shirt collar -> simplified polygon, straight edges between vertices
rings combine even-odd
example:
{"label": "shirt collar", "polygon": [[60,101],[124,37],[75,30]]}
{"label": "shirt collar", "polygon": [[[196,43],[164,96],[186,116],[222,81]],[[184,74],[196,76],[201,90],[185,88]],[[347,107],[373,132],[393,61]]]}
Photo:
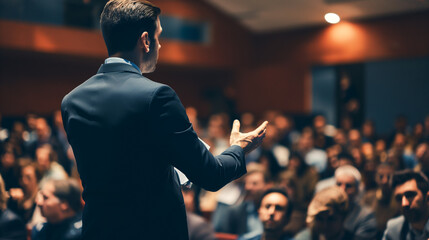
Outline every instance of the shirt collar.
{"label": "shirt collar", "polygon": [[142,73],[138,66],[132,62],[128,60],[118,57],[110,57],[106,59],[105,60],[104,64],[117,63],[124,63],[129,65],[132,66],[138,70],[141,75]]}

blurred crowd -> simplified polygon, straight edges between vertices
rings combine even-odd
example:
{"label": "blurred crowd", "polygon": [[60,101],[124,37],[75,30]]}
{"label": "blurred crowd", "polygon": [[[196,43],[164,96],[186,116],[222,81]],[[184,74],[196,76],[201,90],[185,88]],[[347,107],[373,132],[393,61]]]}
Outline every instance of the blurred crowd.
{"label": "blurred crowd", "polygon": [[[405,213],[404,208],[412,208],[413,199],[400,191],[405,182],[397,181],[396,188],[392,187],[393,176],[405,170],[408,181],[415,179],[427,205],[427,189],[421,187],[422,183],[428,185],[425,175],[429,175],[429,116],[413,126],[409,126],[404,116],[398,116],[390,134],[379,135],[373,122],[368,120],[359,126],[354,125],[351,117],[342,118],[340,126],[328,125],[323,115],[311,116],[311,124],[297,128],[293,117],[277,111],[268,111],[260,117],[244,112],[240,117],[242,132],[252,131],[263,120],[269,121],[265,139],[260,147],[246,156],[248,173],[241,178],[227,185],[218,192],[208,192],[195,185],[183,188],[183,195],[187,210],[190,239],[248,239],[382,239],[388,232],[387,221],[396,217],[405,216],[415,234],[424,234],[425,230],[413,225],[414,215]],[[73,153],[62,125],[61,113],[57,111],[49,118],[29,114],[25,116],[25,121],[15,121],[7,128],[0,126],[1,161],[0,166],[0,239],[10,239],[78,239],[81,227],[80,213],[84,204],[81,198],[81,186]],[[225,113],[214,114],[204,121],[199,117],[196,109],[188,106],[187,113],[198,136],[210,146],[210,151],[216,156],[229,146],[229,136],[232,119]],[[429,217],[424,210],[419,209],[425,224]],[[411,174],[421,174],[423,180]]]}

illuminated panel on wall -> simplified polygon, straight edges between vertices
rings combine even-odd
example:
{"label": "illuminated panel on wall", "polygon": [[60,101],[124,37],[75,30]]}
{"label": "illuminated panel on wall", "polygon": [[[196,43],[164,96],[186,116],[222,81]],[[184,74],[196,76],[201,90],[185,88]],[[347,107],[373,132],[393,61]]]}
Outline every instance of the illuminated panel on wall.
{"label": "illuminated panel on wall", "polygon": [[163,30],[162,35],[161,33],[161,38],[186,42],[199,43],[206,44],[204,43],[209,43],[210,39],[210,27],[208,22],[199,21],[183,19],[171,16],[161,15],[160,19]]}

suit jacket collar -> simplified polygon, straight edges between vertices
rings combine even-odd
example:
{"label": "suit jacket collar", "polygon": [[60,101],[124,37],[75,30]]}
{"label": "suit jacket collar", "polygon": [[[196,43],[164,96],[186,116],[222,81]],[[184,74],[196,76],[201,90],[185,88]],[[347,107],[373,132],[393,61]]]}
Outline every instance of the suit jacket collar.
{"label": "suit jacket collar", "polygon": [[98,72],[99,73],[121,72],[126,72],[135,73],[141,76],[140,72],[134,67],[128,64],[124,63],[109,63],[107,64],[102,64],[99,69]]}

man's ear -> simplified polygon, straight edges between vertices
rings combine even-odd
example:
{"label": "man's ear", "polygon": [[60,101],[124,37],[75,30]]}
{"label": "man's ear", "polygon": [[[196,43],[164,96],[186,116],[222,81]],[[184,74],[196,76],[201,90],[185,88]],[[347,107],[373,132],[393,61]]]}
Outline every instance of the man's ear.
{"label": "man's ear", "polygon": [[150,42],[148,32],[147,33],[146,31],[142,33],[139,39],[139,45],[142,49],[143,47],[144,52],[148,53],[150,50]]}
{"label": "man's ear", "polygon": [[66,202],[61,202],[60,205],[60,209],[63,211],[65,211],[69,209],[70,207],[68,203]]}

